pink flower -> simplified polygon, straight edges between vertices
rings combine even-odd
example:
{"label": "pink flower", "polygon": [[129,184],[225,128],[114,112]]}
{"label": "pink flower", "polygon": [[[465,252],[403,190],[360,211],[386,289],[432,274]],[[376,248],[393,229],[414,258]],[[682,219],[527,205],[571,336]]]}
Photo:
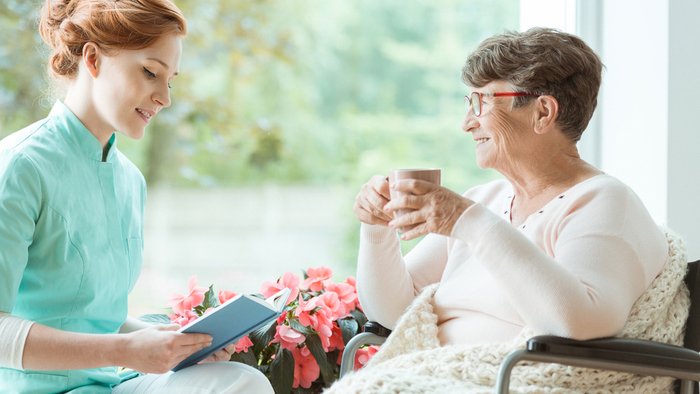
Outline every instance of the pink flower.
{"label": "pink flower", "polygon": [[169,296],[167,305],[172,307],[173,311],[180,315],[184,315],[184,311],[189,310],[196,306],[200,305],[204,300],[204,294],[209,290],[204,287],[197,287],[197,276],[195,275],[189,279],[189,294],[185,296],[177,293],[174,293]]}
{"label": "pink flower", "polygon": [[342,335],[342,331],[338,325],[334,325],[332,329],[332,335],[329,339],[329,346],[328,348],[330,352],[336,349],[344,349],[344,344]]}
{"label": "pink flower", "polygon": [[312,291],[319,292],[323,290],[325,286],[331,283],[330,279],[332,276],[332,270],[323,266],[316,269],[310,267],[306,273],[308,277],[303,283],[301,287],[310,289]]}
{"label": "pink flower", "polygon": [[279,342],[281,347],[284,349],[290,350],[295,349],[297,345],[302,343],[307,339],[304,335],[286,325],[278,325],[276,328],[276,333],[272,342],[273,343]]}
{"label": "pink flower", "polygon": [[248,348],[254,345],[253,344],[247,335],[239,340],[235,347],[235,353],[246,352],[247,352]]}
{"label": "pink flower", "polygon": [[300,386],[304,388],[310,388],[312,383],[320,376],[320,370],[318,365],[308,349],[305,347],[300,349],[295,347],[292,351],[295,362],[293,388],[296,388]]}
{"label": "pink flower", "polygon": [[194,312],[190,310],[184,310],[182,314],[169,314],[167,315],[170,319],[172,323],[180,325],[182,327],[197,319],[198,315]]}
{"label": "pink flower", "polygon": [[347,315],[345,305],[341,303],[337,293],[328,291],[319,296],[319,301],[316,303],[320,306],[324,306],[329,309],[331,313],[330,318],[334,321],[338,319]]}
{"label": "pink flower", "polygon": [[337,314],[337,318],[341,318],[346,316],[353,310],[355,309],[358,298],[355,288],[351,285],[347,283],[340,283],[338,284],[331,284],[326,288],[326,293],[331,292],[337,294],[340,301],[343,307],[339,310]]}
{"label": "pink flower", "polygon": [[239,293],[233,292],[235,291],[225,290],[220,290],[218,294],[219,304],[223,304],[230,299],[234,298],[234,297],[238,296]]}
{"label": "pink flower", "polygon": [[292,300],[296,299],[299,292],[298,286],[300,281],[299,277],[289,272],[283,275],[277,282],[273,282],[267,281],[262,284],[261,289],[259,293],[265,297],[269,297],[275,294],[285,288],[288,288],[292,290],[285,304],[289,304]]}
{"label": "pink flower", "polygon": [[[330,345],[329,339],[332,335],[333,320],[333,314],[331,309],[323,303],[327,301],[331,303],[334,298],[330,295],[329,300],[323,300],[324,295],[312,298],[306,301],[299,297],[299,304],[294,313],[298,319],[299,323],[305,326],[310,327],[319,334],[324,350],[327,351]],[[337,304],[337,297],[335,299]]]}
{"label": "pink flower", "polygon": [[[355,295],[357,295],[357,290],[356,279],[352,276],[348,276],[345,282],[343,282],[353,287]],[[359,299],[360,298],[356,298],[355,301],[355,306],[358,310],[363,311],[360,304]]]}
{"label": "pink flower", "polygon": [[366,365],[373,356],[378,352],[379,348],[378,346],[369,346],[368,348],[362,349],[358,349],[358,350],[355,356],[355,364],[354,369],[357,370],[361,368]]}
{"label": "pink flower", "polygon": [[316,304],[317,298],[312,298],[308,301],[304,301],[302,297],[299,295],[298,305],[294,312],[294,314],[302,325],[308,327],[312,327],[316,326],[317,322],[317,318],[312,315],[313,311],[317,306]]}
{"label": "pink flower", "polygon": [[332,335],[332,329],[334,325],[333,323],[331,311],[326,307],[318,310],[313,314],[316,319],[316,325],[311,327],[316,331],[317,331],[321,340],[324,351],[329,352],[330,341],[329,339]]}

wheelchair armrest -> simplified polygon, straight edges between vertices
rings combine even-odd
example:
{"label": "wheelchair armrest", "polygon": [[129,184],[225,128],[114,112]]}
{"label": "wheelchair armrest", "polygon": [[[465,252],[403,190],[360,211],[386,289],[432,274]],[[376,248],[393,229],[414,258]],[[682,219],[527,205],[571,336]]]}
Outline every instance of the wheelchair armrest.
{"label": "wheelchair armrest", "polygon": [[637,339],[615,338],[607,338],[581,341],[554,336],[536,336],[527,341],[527,351],[533,354],[537,353],[573,357],[578,357],[608,361],[617,361],[653,367],[662,367],[694,371],[700,370],[700,354],[689,349],[681,347],[658,342]]}
{"label": "wheelchair armrest", "polygon": [[363,327],[363,332],[369,332],[381,337],[387,337],[391,334],[392,330],[386,328],[380,324],[376,322],[372,321],[368,321]]}
{"label": "wheelchair armrest", "polygon": [[528,340],[526,348],[512,351],[501,363],[496,381],[495,394],[508,394],[511,370],[518,362],[526,360],[551,363],[644,375],[667,376],[683,379],[680,390],[681,393],[697,393],[691,381],[700,381],[700,354],[692,350],[677,346],[651,341],[620,338],[606,338],[582,341],[554,336],[537,336]]}
{"label": "wheelchair armrest", "polygon": [[339,372],[339,379],[354,369],[355,355],[358,349],[365,345],[382,345],[391,332],[392,331],[375,322],[369,321],[363,327],[363,332],[353,337],[346,345],[342,356],[340,369]]}

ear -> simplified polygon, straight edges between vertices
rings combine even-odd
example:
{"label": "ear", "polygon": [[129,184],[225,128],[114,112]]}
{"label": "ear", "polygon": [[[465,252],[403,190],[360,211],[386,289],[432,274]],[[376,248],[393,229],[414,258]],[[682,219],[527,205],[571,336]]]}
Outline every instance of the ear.
{"label": "ear", "polygon": [[89,74],[94,78],[98,76],[101,64],[102,53],[99,46],[93,42],[86,42],[83,48],[82,55],[82,61]]}
{"label": "ear", "polygon": [[559,115],[559,106],[557,101],[552,95],[544,95],[537,98],[536,104],[535,123],[535,132],[539,134],[544,134],[554,126],[555,122]]}

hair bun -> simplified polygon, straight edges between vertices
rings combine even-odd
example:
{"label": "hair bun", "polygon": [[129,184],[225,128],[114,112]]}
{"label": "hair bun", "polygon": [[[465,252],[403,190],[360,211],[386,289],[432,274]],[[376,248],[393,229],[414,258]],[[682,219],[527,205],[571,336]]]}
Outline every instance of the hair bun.
{"label": "hair bun", "polygon": [[71,12],[75,7],[79,0],[47,0],[46,5],[42,8],[40,24],[40,33],[44,41],[51,47],[52,51],[49,61],[49,69],[54,76],[63,77],[69,77],[75,74],[78,68],[78,61],[75,55],[80,55],[81,50],[76,51],[74,35],[76,25],[70,21],[70,16]]}
{"label": "hair bun", "polygon": [[105,52],[122,49],[139,49],[146,48],[165,34],[170,33],[186,35],[186,22],[179,9],[169,0],[128,0],[116,1],[94,0],[47,0],[41,11],[39,27],[42,38],[52,49],[49,62],[49,70],[56,77],[63,77],[71,79],[77,75],[84,45],[89,42],[94,42]]}

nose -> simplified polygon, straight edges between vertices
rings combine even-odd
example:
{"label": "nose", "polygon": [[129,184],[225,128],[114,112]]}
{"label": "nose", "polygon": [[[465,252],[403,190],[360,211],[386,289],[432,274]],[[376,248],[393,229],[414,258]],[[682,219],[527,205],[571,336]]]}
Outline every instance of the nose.
{"label": "nose", "polygon": [[158,106],[163,107],[168,107],[171,105],[170,94],[170,90],[166,83],[164,86],[159,89],[153,94],[152,99]]}
{"label": "nose", "polygon": [[463,131],[467,132],[471,132],[479,126],[478,118],[476,116],[471,106],[466,113],[462,121],[460,126]]}

